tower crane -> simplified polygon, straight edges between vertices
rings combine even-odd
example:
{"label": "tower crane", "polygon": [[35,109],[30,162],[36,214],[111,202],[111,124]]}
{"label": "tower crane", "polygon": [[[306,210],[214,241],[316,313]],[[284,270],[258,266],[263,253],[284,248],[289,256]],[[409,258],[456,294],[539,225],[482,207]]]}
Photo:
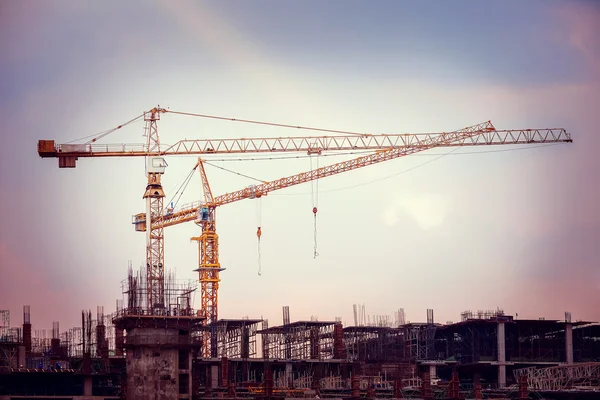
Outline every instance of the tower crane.
{"label": "tower crane", "polygon": [[[147,185],[143,197],[146,201],[145,213],[136,214],[133,219],[136,230],[146,232],[146,265],[148,285],[151,289],[147,301],[147,309],[157,316],[165,312],[164,297],[164,228],[186,222],[195,221],[202,229],[201,236],[194,238],[199,244],[199,278],[201,286],[201,305],[200,313],[208,323],[216,322],[218,315],[218,301],[219,273],[222,269],[219,262],[215,212],[216,207],[245,199],[259,198],[270,192],[435,148],[448,147],[572,142],[571,135],[561,128],[497,130],[490,121],[452,132],[413,134],[363,134],[226,118],[178,112],[156,107],[143,114],[147,141],[144,146],[123,144],[115,145],[99,145],[93,140],[83,144],[56,144],[51,140],[39,140],[37,153],[43,158],[58,158],[59,168],[75,168],[78,158],[99,157],[146,157]],[[205,172],[203,160],[199,159],[196,165],[199,169],[204,191],[204,201],[176,211],[172,210],[165,211],[163,205],[164,192],[161,183],[161,177],[167,165],[164,157],[172,155],[193,155],[253,153],[303,152],[312,155],[332,150],[341,151],[372,150],[374,153],[250,187],[213,197]],[[322,131],[327,131],[338,135],[218,139],[179,140],[173,145],[160,147],[157,125],[161,113],[171,113]],[[211,348],[206,345],[208,339],[205,335],[204,356],[210,356]]]}

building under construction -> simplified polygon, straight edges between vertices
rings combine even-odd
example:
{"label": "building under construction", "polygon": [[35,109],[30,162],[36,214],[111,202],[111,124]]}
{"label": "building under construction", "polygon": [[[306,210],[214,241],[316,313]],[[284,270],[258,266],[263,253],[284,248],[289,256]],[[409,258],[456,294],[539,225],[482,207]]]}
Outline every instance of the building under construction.
{"label": "building under construction", "polygon": [[[25,398],[184,399],[234,397],[261,398],[265,397],[406,398],[527,398],[528,394],[548,399],[571,398],[597,398],[600,394],[600,324],[588,321],[572,321],[568,312],[563,320],[520,319],[505,314],[502,310],[463,312],[459,323],[435,323],[433,310],[427,310],[425,323],[406,322],[402,308],[393,318],[382,316],[368,317],[363,307],[354,306],[354,324],[345,327],[336,317],[330,321],[291,321],[289,307],[283,306],[282,324],[270,326],[266,319],[223,319],[208,324],[191,306],[196,288],[192,282],[177,282],[171,274],[165,278],[163,315],[154,314],[144,306],[149,289],[144,274],[130,269],[128,277],[123,283],[124,298],[117,301],[117,310],[107,315],[99,306],[94,319],[90,311],[82,311],[81,326],[61,331],[56,321],[51,331],[33,329],[29,305],[24,307],[22,326],[12,326],[9,311],[1,311],[0,352],[0,399]],[[203,346],[209,342],[210,356],[204,357]]]}

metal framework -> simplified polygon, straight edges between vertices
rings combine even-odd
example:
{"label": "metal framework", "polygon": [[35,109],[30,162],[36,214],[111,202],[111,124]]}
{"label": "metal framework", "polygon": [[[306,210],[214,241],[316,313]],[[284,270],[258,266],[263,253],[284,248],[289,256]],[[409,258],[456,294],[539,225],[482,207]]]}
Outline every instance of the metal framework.
{"label": "metal framework", "polygon": [[6,338],[9,336],[10,328],[10,311],[8,310],[0,310],[0,341],[4,341],[4,338]]}
{"label": "metal framework", "polygon": [[207,326],[206,330],[211,330],[216,332],[215,343],[217,351],[215,357],[221,358],[225,357],[229,359],[246,359],[256,356],[256,336],[259,323],[263,320],[237,319],[222,319],[213,324],[214,328]]}
{"label": "metal framework", "polygon": [[[130,264],[128,271],[128,277],[121,282],[123,298],[121,303],[117,303],[117,317],[137,315],[144,316],[155,315],[154,310],[147,307],[149,303],[147,300],[153,289],[147,280],[143,270],[134,271]],[[195,312],[192,306],[193,302],[193,296],[196,290],[196,284],[192,280],[177,281],[174,272],[170,271],[164,279],[163,288],[165,306],[164,316],[193,316]]]}
{"label": "metal framework", "polygon": [[[570,136],[562,129],[507,131],[496,131],[490,121],[454,132],[437,134],[413,135],[406,134],[398,147],[392,148],[387,147],[375,153],[323,167],[258,185],[253,185],[243,189],[218,196],[214,198],[213,203],[215,207],[220,206],[241,200],[258,198],[271,192],[367,166],[372,165],[438,147],[489,145],[523,144],[540,143],[571,142]],[[177,211],[166,214],[161,218],[157,218],[153,223],[157,226],[161,224],[165,227],[195,220],[202,205],[199,201],[188,205]],[[356,147],[365,150],[371,147]]]}
{"label": "metal framework", "polygon": [[271,359],[296,360],[325,360],[334,358],[334,330],[335,322],[309,321],[298,321],[279,326],[262,329],[257,332],[261,334],[263,346],[263,357]]}
{"label": "metal framework", "polygon": [[18,347],[21,341],[21,333],[19,329],[15,328],[11,328],[10,321],[10,310],[0,310],[0,370],[4,367],[16,368],[18,359]]}
{"label": "metal framework", "polygon": [[[197,237],[192,237],[191,240],[197,241],[199,258],[198,263],[198,269],[201,292],[201,301],[200,316],[205,318],[204,322],[211,326],[211,330],[207,330],[203,331],[204,339],[204,357],[216,357],[217,349],[217,340],[209,340],[214,334],[215,323],[218,321],[218,291],[220,279],[218,274],[223,270],[220,266],[219,259],[218,236],[216,232],[216,211],[212,193],[204,167],[203,163],[199,160],[195,167],[199,169],[205,200],[196,220],[196,224],[201,227],[201,235]],[[164,221],[159,222],[164,225]]]}
{"label": "metal framework", "polygon": [[[317,136],[299,136],[293,137],[221,139],[180,140],[163,150],[155,152],[153,146],[138,144],[95,144],[74,145],[56,144],[52,141],[41,141],[40,156],[58,158],[77,157],[136,157],[154,154],[163,156],[172,155],[235,154],[251,153],[304,152],[311,154],[329,151],[382,150],[394,148],[418,146],[432,142],[441,133],[423,133],[421,134],[380,134]],[[520,130],[495,130],[489,134],[473,140],[468,139],[461,145],[468,146],[499,144],[512,144],[516,142],[530,143],[570,140],[569,134],[563,129],[524,129]],[[165,112],[159,108],[156,112]]]}
{"label": "metal framework", "polygon": [[438,325],[425,323],[411,323],[403,326],[404,330],[404,336],[407,350],[407,354],[410,360],[420,361],[421,360],[434,360],[438,358],[435,352],[435,336]]}
{"label": "metal framework", "polygon": [[[153,224],[153,228],[146,231],[146,278],[149,288],[147,300],[147,308],[153,310],[153,314],[163,314],[165,306],[164,291],[164,241],[162,221],[158,221],[157,223]],[[148,181],[146,190],[143,197],[146,201],[146,219],[150,221],[155,221],[163,212],[163,200],[165,196],[160,180],[161,174],[150,170],[146,172]],[[146,122],[145,133],[147,137],[147,153],[152,155],[160,152],[160,143],[158,135],[157,121],[160,117],[158,110],[153,110],[148,113],[145,113],[144,118]]]}
{"label": "metal framework", "polygon": [[516,380],[521,376],[526,376],[529,389],[539,391],[562,391],[579,388],[588,389],[593,388],[600,389],[600,362],[595,362],[591,363],[582,363],[570,365],[563,365],[544,368],[540,368],[532,367],[514,370],[513,372]]}
{"label": "metal framework", "polygon": [[481,362],[489,362],[497,360],[497,325],[494,321],[479,319],[469,319],[459,323],[442,326],[437,330],[435,347],[437,358],[449,361],[455,361],[461,364],[471,364]]}
{"label": "metal framework", "polygon": [[396,328],[381,326],[355,326],[344,328],[344,344],[346,351],[347,360],[353,362],[357,361],[364,362],[398,362],[405,359],[406,354],[405,330],[402,328]]}

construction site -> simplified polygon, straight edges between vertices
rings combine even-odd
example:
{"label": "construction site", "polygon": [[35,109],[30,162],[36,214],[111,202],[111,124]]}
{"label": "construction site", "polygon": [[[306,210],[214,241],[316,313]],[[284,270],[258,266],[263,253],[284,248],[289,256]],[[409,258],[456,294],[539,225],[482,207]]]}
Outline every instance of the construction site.
{"label": "construction site", "polygon": [[[81,310],[81,325],[65,329],[55,322],[51,330],[37,329],[30,305],[24,305],[22,318],[0,310],[0,399],[127,399],[306,398],[523,399],[600,399],[600,323],[576,320],[565,310],[563,319],[522,319],[498,309],[463,311],[456,322],[436,323],[434,309],[423,309],[423,315],[408,320],[400,304],[391,315],[368,315],[364,305],[351,304],[354,318],[350,325],[334,315],[328,320],[296,320],[290,307],[283,305],[281,321],[262,319],[260,310],[247,310],[257,318],[220,319],[219,289],[221,268],[216,220],[216,208],[238,201],[259,198],[267,193],[435,148],[454,147],[572,143],[572,139],[565,129],[497,129],[490,121],[453,131],[436,133],[364,135],[341,131],[329,131],[330,136],[299,136],[264,138],[182,140],[165,147],[158,138],[158,122],[162,113],[194,115],[154,107],[128,123],[142,118],[145,122],[145,146],[103,145],[96,141],[127,123],[83,144],[57,144],[52,140],[39,140],[37,150],[40,157],[58,159],[59,168],[75,168],[79,159],[94,157],[145,157],[147,181],[140,191],[147,209],[132,216],[133,229],[146,235],[145,263],[138,271],[129,265],[115,309]],[[212,192],[204,167],[210,155],[296,152],[315,157],[330,152],[365,151],[365,155],[268,182],[216,196]],[[197,281],[181,281],[166,268],[164,245],[165,228],[192,221],[201,228],[200,236],[192,238],[198,245]],[[194,169],[199,175],[205,199],[181,207],[166,200],[161,180],[167,166],[165,158],[178,155],[198,155]],[[324,131],[316,128],[277,125],[289,128]],[[275,125],[267,122],[234,120],[238,122]],[[199,308],[193,304],[196,293],[200,297]],[[255,233],[260,244],[261,226]],[[318,208],[312,209],[316,221]],[[199,117],[220,118],[195,114]]]}

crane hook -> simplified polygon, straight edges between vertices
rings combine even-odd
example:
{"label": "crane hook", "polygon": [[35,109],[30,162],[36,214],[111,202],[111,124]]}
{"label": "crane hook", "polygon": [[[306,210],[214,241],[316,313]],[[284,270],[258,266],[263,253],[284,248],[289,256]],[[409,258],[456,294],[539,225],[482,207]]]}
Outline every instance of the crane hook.
{"label": "crane hook", "polygon": [[259,226],[256,233],[258,241],[257,245],[258,253],[258,262],[259,266],[258,275],[261,276],[262,276],[261,269],[262,269],[261,262],[260,243],[260,239],[262,234],[261,227]]}

